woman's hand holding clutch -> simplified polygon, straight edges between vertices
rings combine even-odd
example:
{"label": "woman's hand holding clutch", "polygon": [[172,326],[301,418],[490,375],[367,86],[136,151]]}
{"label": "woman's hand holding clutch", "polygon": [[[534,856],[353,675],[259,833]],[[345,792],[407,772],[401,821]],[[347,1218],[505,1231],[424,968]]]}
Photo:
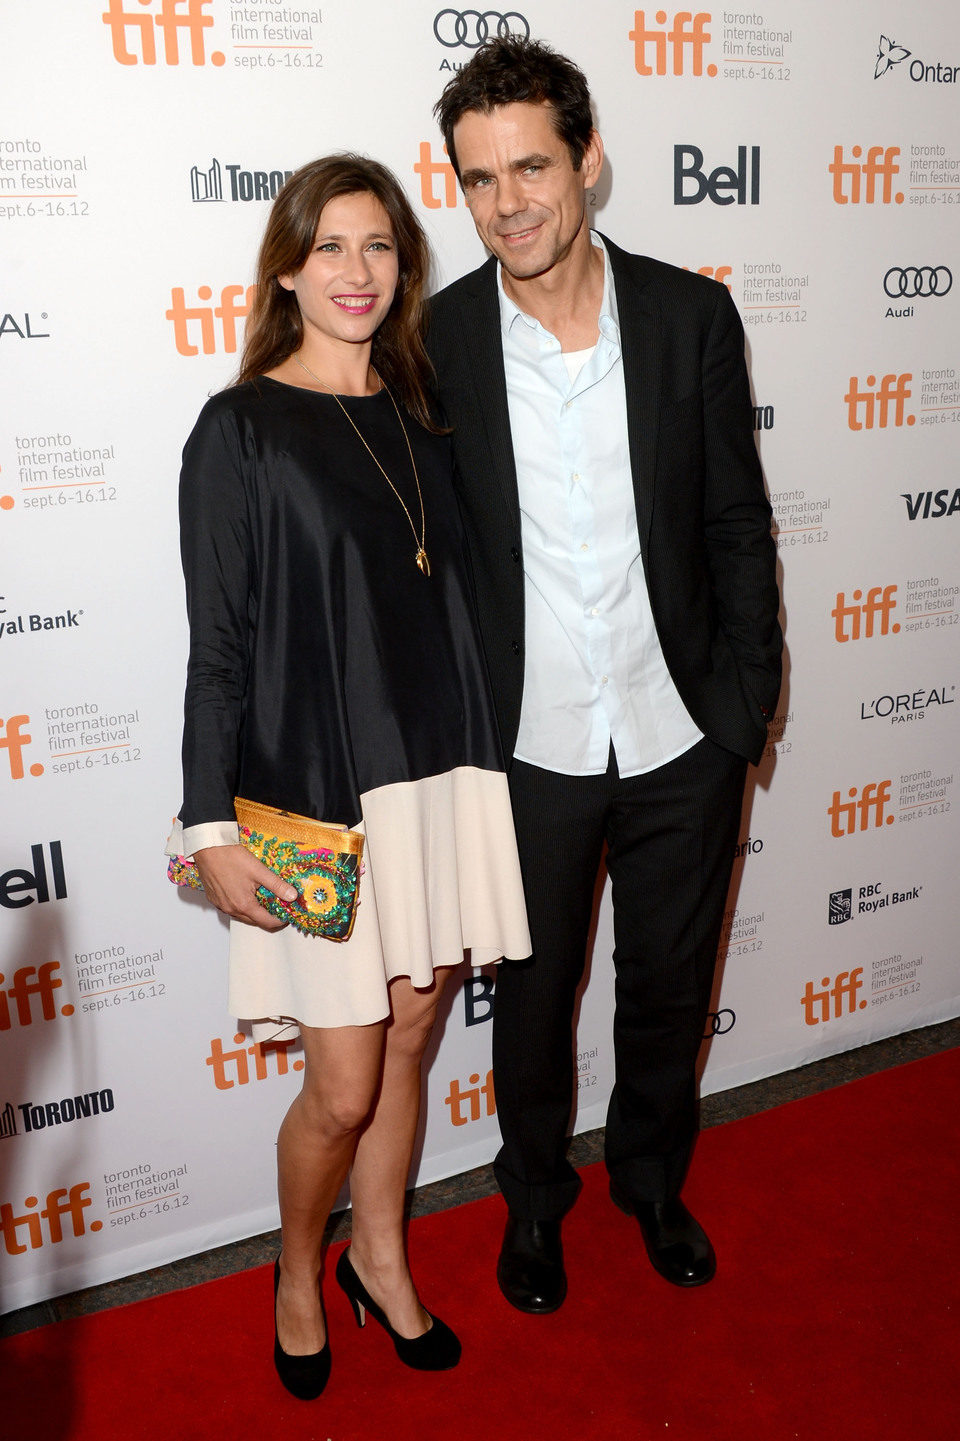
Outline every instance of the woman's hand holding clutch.
{"label": "woman's hand holding clutch", "polygon": [[206,895],[219,910],[232,918],[271,932],[283,929],[287,923],[272,917],[256,899],[258,887],[264,887],[286,903],[296,900],[298,894],[295,888],[276,875],[240,844],[224,846],[210,846],[196,851],[194,858]]}

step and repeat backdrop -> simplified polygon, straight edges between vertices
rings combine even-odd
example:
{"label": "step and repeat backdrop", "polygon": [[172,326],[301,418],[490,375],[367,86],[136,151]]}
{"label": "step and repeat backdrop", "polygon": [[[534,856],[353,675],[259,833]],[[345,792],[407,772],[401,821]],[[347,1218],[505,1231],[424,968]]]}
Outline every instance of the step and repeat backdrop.
{"label": "step and repeat backdrop", "polygon": [[[720,1090],[958,1013],[956,854],[960,845],[956,689],[960,663],[960,20],[952,0],[924,4],[766,0],[756,9],[639,9],[618,0],[523,0],[520,11],[456,10],[422,0],[305,0],[5,0],[0,21],[6,75],[0,105],[0,556],[0,1306],[4,1310],[171,1260],[276,1225],[272,1144],[303,1064],[295,1043],[258,1047],[225,1011],[226,926],[202,900],[166,882],[163,842],[179,800],[179,736],[186,640],[175,516],[180,448],[206,395],[227,384],[237,363],[258,241],[271,199],[293,168],[322,153],[351,148],[384,160],[401,176],[434,244],[438,287],[483,259],[430,113],[441,88],[485,36],[511,32],[543,38],[580,61],[592,85],[609,164],[589,200],[595,225],[623,245],[711,275],[731,290],[745,320],[759,446],[773,503],[789,660],[782,701],[746,798],[705,1056],[704,1091]],[[495,974],[463,970],[432,1053],[416,1179],[426,1181],[488,1161],[498,1145],[489,1053]],[[611,1081],[612,936],[604,897],[578,1029],[579,1129],[601,1126]]]}

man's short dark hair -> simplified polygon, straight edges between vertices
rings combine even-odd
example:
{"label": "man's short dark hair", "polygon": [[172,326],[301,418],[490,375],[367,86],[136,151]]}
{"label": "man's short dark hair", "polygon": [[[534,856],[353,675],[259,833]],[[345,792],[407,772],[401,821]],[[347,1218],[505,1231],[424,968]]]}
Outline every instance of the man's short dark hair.
{"label": "man's short dark hair", "polygon": [[459,179],[460,171],[453,139],[454,126],[468,112],[490,113],[495,108],[517,102],[549,105],[554,128],[569,150],[574,170],[579,170],[594,127],[587,79],[578,66],[543,42],[511,36],[483,42],[469,62],[448,83],[433,110],[443,134],[449,158]]}

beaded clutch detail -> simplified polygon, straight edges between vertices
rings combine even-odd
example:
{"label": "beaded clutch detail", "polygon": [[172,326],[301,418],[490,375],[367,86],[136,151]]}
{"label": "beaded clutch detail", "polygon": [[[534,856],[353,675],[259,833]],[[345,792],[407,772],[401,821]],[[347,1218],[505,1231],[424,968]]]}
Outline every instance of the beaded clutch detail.
{"label": "beaded clutch detail", "polygon": [[[271,915],[294,926],[302,934],[338,941],[347,940],[352,932],[357,907],[364,837],[358,832],[236,797],[235,808],[241,844],[298,892],[297,900],[285,904],[262,886],[257,890],[257,900]],[[195,863],[180,855],[169,860],[168,878],[177,885],[203,889]]]}

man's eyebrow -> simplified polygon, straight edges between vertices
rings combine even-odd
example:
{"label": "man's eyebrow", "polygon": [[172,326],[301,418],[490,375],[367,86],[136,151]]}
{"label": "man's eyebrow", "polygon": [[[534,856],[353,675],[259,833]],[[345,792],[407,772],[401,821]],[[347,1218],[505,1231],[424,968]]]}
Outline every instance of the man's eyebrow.
{"label": "man's eyebrow", "polygon": [[[509,169],[513,172],[519,172],[529,167],[534,166],[546,167],[555,163],[554,157],[540,153],[536,153],[520,157],[510,162]],[[480,180],[491,178],[491,173],[487,170],[479,167],[462,172],[461,184],[465,187]]]}

